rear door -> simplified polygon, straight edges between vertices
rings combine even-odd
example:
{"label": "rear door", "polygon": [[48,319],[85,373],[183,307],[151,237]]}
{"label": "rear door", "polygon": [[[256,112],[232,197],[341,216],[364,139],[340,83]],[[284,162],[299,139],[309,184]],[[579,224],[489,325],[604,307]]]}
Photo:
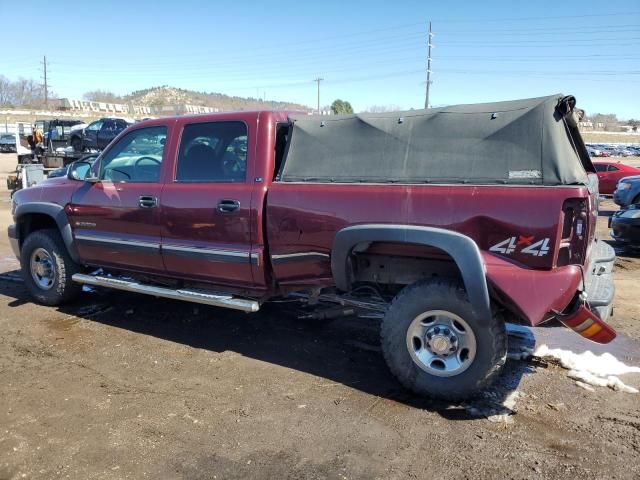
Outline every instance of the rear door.
{"label": "rear door", "polygon": [[91,264],[154,273],[165,272],[160,252],[160,235],[158,202],[162,188],[162,165],[166,154],[164,146],[169,130],[165,124],[134,129],[123,136],[100,156],[99,183],[88,183],[74,193],[69,211],[69,215],[75,239],[81,258]]}
{"label": "rear door", "polygon": [[167,273],[181,278],[206,281],[226,285],[247,286],[252,283],[251,262],[252,222],[251,206],[252,186],[248,146],[249,133],[247,122],[234,121],[213,121],[184,124],[180,140],[173,179],[166,184],[161,199],[162,253]]}
{"label": "rear door", "polygon": [[106,148],[109,143],[116,137],[118,133],[116,121],[112,119],[106,119],[103,123],[101,129],[97,132],[97,136],[96,143],[98,149],[102,149]]}
{"label": "rear door", "polygon": [[104,123],[101,119],[88,125],[84,130],[83,142],[83,146],[89,148],[98,148],[97,140],[98,138],[98,133],[101,129]]}

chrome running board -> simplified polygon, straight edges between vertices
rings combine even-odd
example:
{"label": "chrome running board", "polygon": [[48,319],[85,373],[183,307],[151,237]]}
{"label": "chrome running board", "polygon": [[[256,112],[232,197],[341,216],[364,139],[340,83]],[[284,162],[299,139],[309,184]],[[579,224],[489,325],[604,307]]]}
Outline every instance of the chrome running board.
{"label": "chrome running board", "polygon": [[77,273],[72,276],[72,280],[78,283],[110,288],[160,297],[174,299],[220,307],[240,310],[246,312],[255,312],[259,310],[260,304],[254,300],[238,298],[230,295],[215,294],[206,292],[186,289],[173,289],[142,284],[131,280],[125,280],[112,277],[82,274]]}

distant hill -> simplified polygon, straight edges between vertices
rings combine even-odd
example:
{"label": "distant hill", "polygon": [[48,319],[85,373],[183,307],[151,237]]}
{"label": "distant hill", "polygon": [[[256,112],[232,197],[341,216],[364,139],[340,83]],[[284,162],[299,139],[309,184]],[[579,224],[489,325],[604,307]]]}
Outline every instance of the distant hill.
{"label": "distant hill", "polygon": [[244,110],[292,110],[311,111],[309,107],[299,104],[287,102],[265,101],[250,97],[246,98],[216,93],[199,92],[166,86],[160,86],[136,91],[121,98],[124,102],[147,106],[159,107],[169,105],[188,104],[218,108],[223,111]]}

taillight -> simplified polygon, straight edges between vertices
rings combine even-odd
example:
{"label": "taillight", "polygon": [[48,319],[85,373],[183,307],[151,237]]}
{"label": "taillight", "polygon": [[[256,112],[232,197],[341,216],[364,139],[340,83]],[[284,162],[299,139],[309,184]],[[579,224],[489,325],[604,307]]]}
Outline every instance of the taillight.
{"label": "taillight", "polygon": [[571,199],[564,202],[562,212],[562,235],[556,264],[559,266],[573,264],[582,264],[584,260],[587,242],[585,241],[588,236],[588,218],[587,201],[583,199]]}

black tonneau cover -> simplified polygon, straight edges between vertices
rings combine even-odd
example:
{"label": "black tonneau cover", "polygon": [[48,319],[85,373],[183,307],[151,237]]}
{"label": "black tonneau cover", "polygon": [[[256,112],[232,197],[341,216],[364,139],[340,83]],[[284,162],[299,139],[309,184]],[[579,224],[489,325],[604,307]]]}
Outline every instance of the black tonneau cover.
{"label": "black tonneau cover", "polygon": [[548,97],[493,103],[465,105],[391,113],[327,116],[293,116],[288,148],[279,179],[286,182],[366,182],[507,184],[566,185],[588,185],[587,170],[594,170],[577,128],[574,109],[575,98],[557,94]]}

